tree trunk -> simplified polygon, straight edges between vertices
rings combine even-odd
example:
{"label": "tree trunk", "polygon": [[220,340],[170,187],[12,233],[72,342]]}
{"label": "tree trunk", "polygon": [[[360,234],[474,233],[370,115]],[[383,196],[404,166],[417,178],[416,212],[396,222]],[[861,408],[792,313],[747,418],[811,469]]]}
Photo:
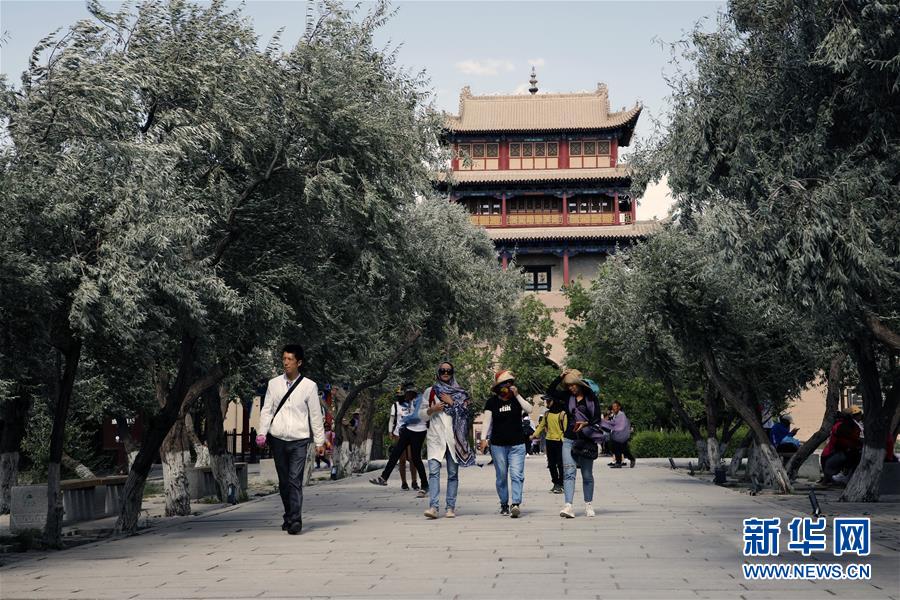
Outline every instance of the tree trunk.
{"label": "tree trunk", "polygon": [[[337,467],[337,478],[347,477],[350,471],[343,469],[350,464],[349,448],[345,448],[345,433],[342,421],[347,411],[353,404],[357,396],[362,392],[383,382],[387,377],[393,367],[409,349],[413,347],[422,334],[420,328],[410,332],[405,339],[397,348],[394,353],[382,364],[379,371],[374,375],[353,386],[340,403],[338,393],[333,395],[335,405],[334,418],[335,445],[334,458],[334,463]],[[343,395],[343,390],[336,386],[335,391]]]}
{"label": "tree trunk", "polygon": [[375,402],[372,394],[368,393],[361,396],[360,409],[360,421],[355,438],[355,440],[351,440],[351,467],[353,472],[360,473],[366,472],[371,455],[373,440],[373,429],[375,413]]}
{"label": "tree trunk", "polygon": [[81,354],[81,342],[69,337],[61,354],[65,364],[60,378],[55,383],[56,398],[48,464],[48,488],[47,492],[48,504],[47,518],[44,533],[44,542],[48,547],[59,548],[62,544],[61,536],[63,513],[62,495],[60,487],[60,477],[66,424],[79,362]]}
{"label": "tree trunk", "polygon": [[163,484],[165,496],[165,516],[186,516],[191,514],[190,499],[186,469],[192,464],[189,448],[189,438],[186,432],[185,418],[181,417],[176,422],[167,435],[160,449],[163,469]]}
{"label": "tree trunk", "polygon": [[64,453],[62,459],[62,465],[68,469],[75,472],[80,479],[94,479],[96,476],[87,466]]}
{"label": "tree trunk", "polygon": [[735,451],[729,465],[728,475],[733,478],[737,477],[741,465],[743,460],[747,455],[748,450],[754,438],[753,433],[748,433],[742,441],[739,447]]}
{"label": "tree trunk", "polygon": [[123,445],[125,449],[128,470],[130,471],[136,457],[140,449],[137,443],[131,434],[131,429],[126,418],[120,412],[115,418],[119,440]]}
{"label": "tree trunk", "polygon": [[709,470],[709,458],[707,441],[702,438],[694,441],[695,445],[698,462],[698,470]]}
{"label": "tree trunk", "polygon": [[206,428],[207,446],[209,454],[209,463],[219,491],[220,500],[227,501],[229,488],[233,486],[236,501],[246,500],[246,495],[241,488],[234,462],[234,456],[227,451],[227,441],[224,429],[224,416],[227,411],[228,403],[228,394],[222,385],[206,389],[203,395],[206,408]]}
{"label": "tree trunk", "polygon": [[871,338],[858,338],[851,344],[859,375],[859,388],[863,396],[865,437],[861,460],[850,479],[840,498],[841,501],[854,502],[878,502],[881,473],[883,468],[888,431],[900,400],[900,386],[894,385],[888,393],[883,397],[877,361]]}
{"label": "tree trunk", "polygon": [[11,488],[17,484],[19,457],[19,452],[5,452],[0,455],[0,514],[9,514],[10,510],[11,494]]}
{"label": "tree trunk", "polygon": [[829,436],[837,414],[841,389],[841,376],[843,363],[847,354],[839,353],[832,358],[827,377],[827,387],[825,407],[825,411],[820,428],[809,437],[805,443],[800,446],[795,454],[791,457],[786,466],[787,473],[791,481],[795,480],[800,468],[807,459]]}
{"label": "tree trunk", "polygon": [[706,385],[705,404],[707,421],[706,425],[707,429],[707,449],[708,463],[705,468],[709,470],[713,470],[719,466],[720,460],[720,446],[717,437],[719,414],[719,398],[714,386],[708,381]]}
{"label": "tree trunk", "polygon": [[11,488],[17,484],[21,442],[25,434],[25,426],[31,403],[30,395],[24,390],[24,386],[19,386],[15,396],[0,406],[0,420],[2,424],[0,431],[0,514],[8,514],[10,509]]}
{"label": "tree trunk", "polygon": [[756,442],[759,458],[767,462],[767,469],[772,473],[772,483],[775,488],[782,493],[791,493],[792,487],[786,471],[766,432],[763,428],[759,417],[752,408],[748,399],[750,395],[746,389],[738,391],[722,376],[711,350],[705,349],[701,354],[706,374],[725,400],[738,414],[750,428]]}
{"label": "tree trunk", "polygon": [[116,533],[133,533],[137,527],[144,485],[155,458],[166,436],[179,416],[182,406],[195,398],[207,388],[218,383],[224,376],[221,367],[216,365],[204,376],[190,384],[189,375],[194,372],[195,356],[195,339],[185,333],[182,338],[176,379],[174,385],[169,388],[167,375],[165,387],[169,389],[164,408],[151,419],[142,446],[135,459],[123,492],[124,499],[121,512],[115,527]]}

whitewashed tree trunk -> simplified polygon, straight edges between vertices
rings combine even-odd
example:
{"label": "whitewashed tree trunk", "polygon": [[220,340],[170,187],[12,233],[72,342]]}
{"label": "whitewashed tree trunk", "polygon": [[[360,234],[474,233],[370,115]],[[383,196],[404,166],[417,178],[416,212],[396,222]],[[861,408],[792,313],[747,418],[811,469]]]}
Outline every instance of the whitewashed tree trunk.
{"label": "whitewashed tree trunk", "polygon": [[62,459],[63,466],[75,472],[80,479],[94,479],[96,476],[87,466],[68,455],[64,453]]}
{"label": "whitewashed tree trunk", "polygon": [[165,497],[165,516],[185,516],[190,515],[190,497],[186,472],[186,468],[191,465],[191,457],[189,452],[185,451],[162,452],[163,482]]}
{"label": "whitewashed tree trunk", "polygon": [[127,457],[128,471],[130,472],[136,458],[138,454],[139,450],[135,448],[134,450],[128,451],[126,455]]}
{"label": "whitewashed tree trunk", "polygon": [[11,488],[17,484],[19,456],[19,452],[8,452],[0,454],[0,514],[8,514],[10,510]]}
{"label": "whitewashed tree trunk", "polygon": [[352,471],[356,473],[362,473],[366,472],[371,454],[373,442],[372,438],[366,438],[361,444],[352,446],[350,450],[351,455],[350,460]]}
{"label": "whitewashed tree trunk", "polygon": [[310,484],[315,464],[315,457],[316,449],[314,441],[309,442],[306,458],[306,462],[304,470],[303,487],[307,486]]}
{"label": "whitewashed tree trunk", "polygon": [[334,463],[337,468],[337,477],[341,478],[349,476],[352,472],[351,465],[351,447],[349,441],[344,440],[339,448],[335,448],[334,459]]}
{"label": "whitewashed tree trunk", "polygon": [[219,496],[222,501],[227,501],[229,486],[233,485],[235,490],[235,496],[238,502],[246,499],[246,494],[241,488],[240,483],[235,466],[233,455],[227,453],[209,456],[211,470],[219,488]]}
{"label": "whitewashed tree trunk", "polygon": [[883,447],[879,448],[864,445],[859,465],[857,466],[840,497],[840,501],[853,502],[878,502],[881,476],[883,468],[885,451]]}
{"label": "whitewashed tree trunk", "polygon": [[739,447],[735,452],[729,464],[728,475],[733,478],[737,477],[741,465],[747,453],[747,449],[744,447]]}
{"label": "whitewashed tree trunk", "polygon": [[64,512],[61,488],[61,463],[53,462],[48,463],[48,476],[47,491],[48,507],[47,522],[45,526],[44,535],[45,543],[52,547],[61,547],[61,526]]}
{"label": "whitewashed tree trunk", "polygon": [[[213,467],[213,471],[215,472],[208,447],[202,444],[194,444],[193,446],[196,455],[196,459],[194,463],[195,468]],[[233,460],[232,465],[233,467]]]}
{"label": "whitewashed tree trunk", "polygon": [[714,437],[709,437],[707,441],[708,469],[714,471],[719,466],[721,459],[721,454],[722,450],[719,441]]}
{"label": "whitewashed tree trunk", "polygon": [[695,441],[696,450],[698,461],[698,470],[710,470],[710,465],[708,451],[707,441],[703,439],[699,439]]}

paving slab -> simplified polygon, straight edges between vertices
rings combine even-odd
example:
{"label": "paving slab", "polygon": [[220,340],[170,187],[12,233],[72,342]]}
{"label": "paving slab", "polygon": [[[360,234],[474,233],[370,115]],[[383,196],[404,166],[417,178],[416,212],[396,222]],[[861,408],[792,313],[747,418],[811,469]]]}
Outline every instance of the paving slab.
{"label": "paving slab", "polygon": [[[808,513],[806,497],[751,496],[743,491],[713,486],[702,478],[641,461],[635,469],[610,470],[599,460],[595,467],[595,518],[584,517],[580,480],[576,488],[576,519],[560,519],[561,496],[548,493],[550,482],[542,455],[527,458],[523,517],[516,520],[499,515],[492,467],[461,469],[457,519],[426,520],[422,515],[427,502],[399,489],[399,481],[386,488],[369,485],[366,476],[318,483],[306,489],[303,534],[291,537],[280,530],[280,499],[273,495],[158,526],[131,538],[101,541],[55,553],[33,553],[0,569],[0,599],[75,598],[445,598],[524,598],[537,597],[621,599],[694,598],[796,599],[837,597],[900,599],[900,554],[897,531],[880,531],[894,526],[899,503],[884,502],[871,505],[837,505],[827,490],[820,500],[830,516],[871,516],[873,523],[872,555],[834,558],[829,552],[806,557],[787,551],[787,520]],[[743,563],[866,563],[872,566],[871,581],[751,581],[743,579]],[[751,516],[782,517],[782,554],[772,560],[743,558],[742,520]]]}

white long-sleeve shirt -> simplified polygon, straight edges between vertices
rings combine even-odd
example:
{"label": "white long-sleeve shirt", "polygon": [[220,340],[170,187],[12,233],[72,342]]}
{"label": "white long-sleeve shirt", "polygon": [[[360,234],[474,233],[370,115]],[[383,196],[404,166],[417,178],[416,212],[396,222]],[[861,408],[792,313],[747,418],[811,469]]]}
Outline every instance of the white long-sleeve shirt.
{"label": "white long-sleeve shirt", "polygon": [[292,383],[288,381],[286,376],[282,375],[271,379],[268,383],[264,404],[260,416],[259,436],[269,433],[273,436],[285,441],[296,441],[313,437],[316,446],[324,446],[325,438],[323,415],[319,404],[318,387],[314,381],[304,378],[296,387],[273,420],[273,414]]}
{"label": "white long-sleeve shirt", "polygon": [[[420,407],[419,415],[423,422],[428,423],[427,428],[426,441],[427,459],[442,462],[447,451],[454,462],[458,462],[455,449],[455,441],[453,429],[453,420],[451,416],[446,414],[441,410],[430,415],[427,413],[429,406],[429,398],[433,387],[429,387],[423,393],[423,400]],[[440,403],[440,399],[436,397],[435,402]]]}
{"label": "white long-sleeve shirt", "polygon": [[[490,440],[492,421],[492,412],[488,410],[483,411],[482,426],[482,439]],[[533,410],[533,406],[525,400],[522,396],[517,394],[516,398],[519,404],[526,415],[530,415]]]}

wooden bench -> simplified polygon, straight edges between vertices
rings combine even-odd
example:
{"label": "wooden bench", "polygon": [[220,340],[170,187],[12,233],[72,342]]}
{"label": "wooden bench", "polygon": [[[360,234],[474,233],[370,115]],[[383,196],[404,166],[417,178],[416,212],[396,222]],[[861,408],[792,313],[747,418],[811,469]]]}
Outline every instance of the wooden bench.
{"label": "wooden bench", "polygon": [[[186,472],[190,497],[193,501],[212,496],[219,497],[219,491],[218,486],[212,473],[211,467],[202,467],[198,468],[187,468]],[[248,486],[247,463],[240,462],[236,462],[235,466],[240,484],[241,491],[246,492]]]}

